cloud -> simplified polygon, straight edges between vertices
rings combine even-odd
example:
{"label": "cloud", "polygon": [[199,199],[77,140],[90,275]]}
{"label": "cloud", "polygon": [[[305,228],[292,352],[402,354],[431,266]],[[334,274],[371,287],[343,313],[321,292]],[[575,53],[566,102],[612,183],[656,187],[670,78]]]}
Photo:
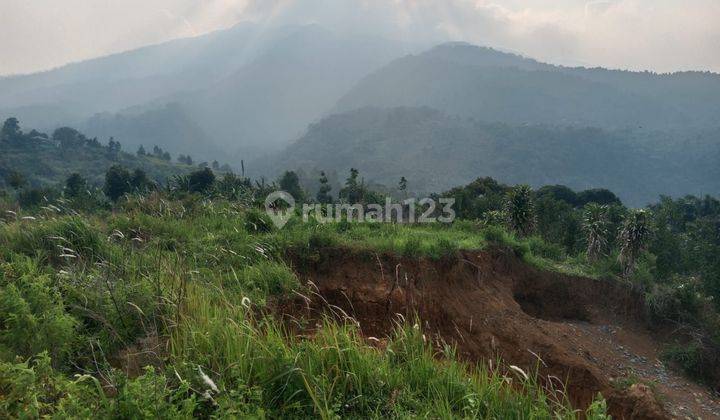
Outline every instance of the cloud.
{"label": "cloud", "polygon": [[0,74],[34,71],[74,61],[180,37],[195,35],[226,27],[244,19],[275,25],[298,23],[317,23],[337,31],[374,34],[415,43],[429,43],[447,40],[460,40],[507,49],[543,60],[564,64],[598,65],[607,67],[667,71],[693,69],[720,71],[720,3],[715,0],[695,0],[688,2],[665,0],[445,0],[273,0],[126,0],[120,2],[98,2],[94,0],[1,0],[0,5],[0,27],[6,35],[0,38]]}

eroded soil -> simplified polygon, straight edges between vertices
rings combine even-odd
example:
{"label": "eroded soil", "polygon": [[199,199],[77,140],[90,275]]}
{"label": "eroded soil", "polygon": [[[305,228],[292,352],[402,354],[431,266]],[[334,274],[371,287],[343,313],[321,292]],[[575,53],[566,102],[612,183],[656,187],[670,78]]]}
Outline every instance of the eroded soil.
{"label": "eroded soil", "polygon": [[720,400],[707,389],[691,382],[665,367],[657,358],[663,343],[644,326],[642,296],[624,285],[614,282],[543,272],[528,266],[509,253],[501,251],[463,252],[459,257],[438,261],[328,249],[314,262],[298,259],[295,269],[315,292],[307,297],[279,303],[278,312],[311,319],[327,312],[345,313],[358,322],[364,336],[381,338],[390,334],[399,315],[410,319],[417,316],[428,334],[457,345],[459,356],[474,362],[490,362],[499,356],[507,363],[531,370],[539,366],[542,377],[549,381],[564,382],[570,401],[578,408],[585,409],[599,392],[604,395],[614,418],[652,419],[673,418],[720,418]]}

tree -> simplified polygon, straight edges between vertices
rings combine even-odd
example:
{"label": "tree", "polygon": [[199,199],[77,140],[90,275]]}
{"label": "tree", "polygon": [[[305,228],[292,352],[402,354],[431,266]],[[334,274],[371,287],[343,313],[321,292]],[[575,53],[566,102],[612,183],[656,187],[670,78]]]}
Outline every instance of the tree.
{"label": "tree", "polygon": [[34,129],[33,129],[25,136],[29,139],[32,140],[41,141],[45,141],[49,139],[48,135],[44,133],[38,131]]}
{"label": "tree", "polygon": [[12,141],[17,139],[22,136],[22,132],[20,129],[19,119],[12,117],[7,119],[6,119],[0,132],[0,141]]}
{"label": "tree", "polygon": [[137,155],[140,156],[146,156],[147,154],[146,150],[144,148],[141,144],[137,151]]}
{"label": "tree", "polygon": [[183,163],[188,165],[192,165],[193,163],[193,162],[192,158],[188,155],[187,156],[180,154],[177,159],[179,161],[177,162]]}
{"label": "tree", "polygon": [[106,173],[103,190],[106,196],[115,202],[122,196],[131,191],[131,175],[127,169],[120,165],[113,165]]}
{"label": "tree", "polygon": [[399,182],[398,186],[399,192],[400,190],[403,194],[404,195],[406,194],[407,186],[407,179],[403,176],[402,176]]}
{"label": "tree", "polygon": [[329,204],[333,202],[333,197],[329,194],[332,188],[329,184],[328,179],[324,171],[320,173],[320,180],[319,178],[320,186],[318,192],[316,196],[317,201],[322,204]]}
{"label": "tree", "polygon": [[507,193],[505,201],[505,210],[508,228],[520,236],[527,236],[531,234],[534,229],[535,225],[534,206],[532,198],[532,189],[527,185],[518,185]]}
{"label": "tree", "polygon": [[211,169],[205,167],[204,169],[192,172],[188,177],[188,188],[190,192],[205,193],[211,189],[215,182],[215,176]]}
{"label": "tree", "polygon": [[220,165],[218,161],[216,160],[215,159],[212,163],[212,169],[218,171],[216,170],[220,170]]}
{"label": "tree", "polygon": [[101,148],[102,146],[100,142],[98,141],[97,137],[94,137],[91,139],[86,140],[86,145],[90,147],[97,148]]}
{"label": "tree", "polygon": [[52,138],[62,149],[70,150],[85,146],[86,141],[86,137],[78,131],[70,127],[61,127],[53,131]]}
{"label": "tree", "polygon": [[583,220],[583,228],[586,234],[587,246],[587,257],[589,261],[593,262],[598,260],[600,256],[604,254],[608,244],[609,227],[608,212],[607,206],[596,204],[598,203],[591,203],[586,205]]}
{"label": "tree", "polygon": [[87,190],[87,182],[81,175],[77,173],[73,173],[66,179],[65,188],[65,196],[72,198],[76,198],[81,196],[85,194]]}
{"label": "tree", "polygon": [[606,189],[592,189],[588,190],[582,191],[577,194],[577,205],[582,206],[588,203],[596,203],[601,205],[605,205],[622,204],[621,200],[616,196],[613,192]]}
{"label": "tree", "polygon": [[153,183],[149,179],[146,174],[143,170],[138,168],[134,170],[129,182],[134,192],[146,192],[152,187]]}
{"label": "tree", "polygon": [[548,197],[564,202],[573,206],[577,206],[578,200],[578,196],[573,190],[566,186],[562,185],[547,185],[549,186],[544,186],[538,189],[536,193],[536,197],[538,201],[543,198]]}
{"label": "tree", "polygon": [[7,175],[6,180],[8,184],[15,190],[18,190],[26,184],[26,179],[21,173],[16,171],[12,171]]}
{"label": "tree", "polygon": [[169,162],[173,159],[172,158],[169,152],[165,151],[162,155],[162,159]]}
{"label": "tree", "polygon": [[620,253],[618,259],[622,268],[622,273],[624,277],[629,277],[634,271],[639,257],[646,248],[651,232],[649,227],[648,212],[642,209],[631,211],[627,216],[619,235],[620,249]]}
{"label": "tree", "polygon": [[292,195],[295,200],[300,202],[304,200],[305,194],[300,184],[299,178],[297,174],[293,171],[286,171],[281,177],[279,182],[280,189]]}
{"label": "tree", "polygon": [[339,197],[343,199],[348,203],[359,203],[362,197],[362,193],[360,184],[358,183],[359,171],[354,168],[350,168],[350,176],[346,179],[345,186],[339,193]]}

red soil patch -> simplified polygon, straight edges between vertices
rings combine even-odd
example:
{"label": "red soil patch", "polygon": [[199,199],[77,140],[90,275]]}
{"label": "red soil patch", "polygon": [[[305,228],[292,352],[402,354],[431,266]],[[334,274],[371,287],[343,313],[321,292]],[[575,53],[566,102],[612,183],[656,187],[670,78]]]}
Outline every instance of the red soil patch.
{"label": "red soil patch", "polygon": [[[650,389],[641,385],[620,389],[612,385],[611,379],[628,374],[624,369],[629,363],[614,353],[619,346],[626,353],[636,348],[650,364],[655,363],[659,345],[645,328],[642,296],[622,284],[541,271],[530,267],[507,252],[464,252],[456,258],[437,261],[327,249],[318,262],[299,261],[296,268],[301,277],[317,287],[317,295],[308,302],[301,299],[280,304],[280,313],[313,318],[335,305],[359,322],[362,333],[366,336],[383,337],[391,333],[398,313],[411,320],[415,315],[420,319],[426,332],[456,345],[460,356],[472,362],[494,360],[499,356],[506,362],[531,371],[539,366],[542,378],[555,377],[566,384],[567,393],[573,405],[585,409],[599,392],[605,395],[613,418],[655,419],[687,414],[708,419],[713,411],[703,412],[705,405],[712,405],[708,394],[698,399],[696,393],[705,391],[698,386],[661,389],[666,402],[664,408]],[[631,338],[624,340],[612,328]],[[639,375],[643,379],[652,381],[654,377]],[[672,380],[681,380],[672,374]]]}

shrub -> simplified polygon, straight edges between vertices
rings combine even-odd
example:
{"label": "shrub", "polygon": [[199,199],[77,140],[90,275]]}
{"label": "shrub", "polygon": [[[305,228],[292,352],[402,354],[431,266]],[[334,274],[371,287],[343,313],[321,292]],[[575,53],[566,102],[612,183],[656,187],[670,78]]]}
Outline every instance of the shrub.
{"label": "shrub", "polygon": [[696,284],[690,281],[686,281],[676,280],[675,284],[667,285],[663,285],[655,284],[645,297],[645,304],[649,315],[656,322],[672,321],[683,322],[696,322],[701,308],[701,303]]}
{"label": "shrub", "polygon": [[268,215],[264,212],[260,210],[256,209],[252,209],[245,214],[245,223],[244,221],[245,230],[250,233],[268,233],[274,231],[274,225],[272,221]]}
{"label": "shrub", "polygon": [[35,262],[26,257],[18,257],[14,262],[0,265],[0,317],[3,321],[0,333],[0,358],[7,361],[12,359],[17,355],[27,358],[44,351],[48,352],[55,359],[60,362],[64,362],[77,338],[76,329],[78,322],[65,312],[63,302],[59,293],[52,288],[49,276],[40,272]]}
{"label": "shrub", "polygon": [[488,242],[496,244],[506,244],[510,241],[508,235],[502,227],[494,225],[489,225],[483,229],[482,234],[485,240]]}
{"label": "shrub", "polygon": [[453,242],[445,238],[441,238],[432,244],[430,248],[430,256],[437,259],[442,258],[452,257],[456,255],[458,251],[458,246]]}
{"label": "shrub", "polygon": [[117,395],[113,398],[106,397],[99,381],[94,377],[87,375],[78,376],[77,380],[69,380],[55,371],[51,366],[51,360],[47,354],[41,354],[31,362],[13,363],[0,363],[0,387],[3,397],[0,401],[0,418],[76,418],[80,419],[103,418],[157,418],[161,419],[192,418],[199,405],[199,396],[191,391],[187,382],[181,381],[179,385],[172,385],[165,376],[158,374],[151,368],[147,368],[144,374],[134,379],[130,379],[118,374],[112,375]]}
{"label": "shrub", "polygon": [[82,219],[78,217],[68,217],[45,222],[35,222],[29,225],[17,226],[15,230],[8,232],[7,241],[7,246],[16,252],[31,256],[37,256],[57,261],[62,254],[68,258],[84,258],[90,261],[102,258],[105,253],[106,244],[101,238],[98,232],[92,228]]}
{"label": "shrub", "polygon": [[242,290],[249,291],[261,291],[261,296],[270,295],[278,295],[289,292],[299,286],[298,280],[293,272],[283,265],[267,261],[265,261],[243,269],[239,274],[242,284]]}
{"label": "shrub", "polygon": [[540,238],[535,236],[528,239],[528,245],[530,250],[534,255],[556,261],[561,261],[564,257],[564,250],[562,246],[554,243],[547,242]]}
{"label": "shrub", "polygon": [[419,257],[422,253],[422,243],[419,238],[413,237],[409,237],[403,243],[401,251],[403,256],[408,257]]}
{"label": "shrub", "polygon": [[701,346],[696,342],[683,345],[674,345],[667,348],[662,352],[662,357],[669,362],[677,364],[688,376],[697,379],[701,379],[703,376],[703,367]]}
{"label": "shrub", "polygon": [[318,251],[323,249],[328,248],[334,247],[338,245],[338,241],[332,233],[320,228],[316,228],[318,229],[313,230],[309,237],[308,242],[308,246],[311,251]]}

